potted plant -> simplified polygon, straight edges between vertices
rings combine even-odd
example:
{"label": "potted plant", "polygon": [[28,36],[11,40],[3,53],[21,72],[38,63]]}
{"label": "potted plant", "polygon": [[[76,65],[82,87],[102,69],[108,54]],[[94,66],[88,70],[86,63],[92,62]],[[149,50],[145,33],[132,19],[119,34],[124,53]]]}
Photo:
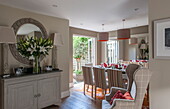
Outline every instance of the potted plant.
{"label": "potted plant", "polygon": [[77,62],[79,62],[82,56],[80,55],[75,55],[74,58],[75,58]]}
{"label": "potted plant", "polygon": [[83,72],[80,70],[75,70],[74,73],[75,74],[74,77],[77,81],[83,81]]}

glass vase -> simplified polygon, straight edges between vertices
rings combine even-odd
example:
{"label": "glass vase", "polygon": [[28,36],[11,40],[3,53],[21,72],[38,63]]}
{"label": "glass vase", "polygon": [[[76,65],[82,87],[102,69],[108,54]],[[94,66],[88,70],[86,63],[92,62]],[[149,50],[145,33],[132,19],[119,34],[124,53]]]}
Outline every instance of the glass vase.
{"label": "glass vase", "polygon": [[37,56],[35,57],[34,58],[33,69],[33,73],[34,73],[37,74],[35,73],[40,73],[39,64],[39,57]]}

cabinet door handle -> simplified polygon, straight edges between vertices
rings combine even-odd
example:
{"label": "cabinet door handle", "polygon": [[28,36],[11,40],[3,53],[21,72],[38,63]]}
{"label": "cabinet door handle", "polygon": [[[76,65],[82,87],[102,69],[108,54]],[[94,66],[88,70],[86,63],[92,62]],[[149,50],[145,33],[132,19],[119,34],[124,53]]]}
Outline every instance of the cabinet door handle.
{"label": "cabinet door handle", "polygon": [[42,95],[40,93],[36,96],[40,97]]}
{"label": "cabinet door handle", "polygon": [[42,95],[40,94],[36,94],[38,95],[34,95],[34,98],[40,97]]}
{"label": "cabinet door handle", "polygon": [[35,95],[34,94],[34,98],[37,98],[39,96]]}

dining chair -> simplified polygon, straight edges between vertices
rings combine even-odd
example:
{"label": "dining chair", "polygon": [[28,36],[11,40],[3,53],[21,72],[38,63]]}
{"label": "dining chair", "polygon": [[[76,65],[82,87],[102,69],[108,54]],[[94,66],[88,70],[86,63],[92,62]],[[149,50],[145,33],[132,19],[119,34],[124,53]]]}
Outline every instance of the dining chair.
{"label": "dining chair", "polygon": [[93,63],[85,63],[85,66],[93,67]]}
{"label": "dining chair", "polygon": [[83,73],[84,83],[84,96],[85,94],[86,85],[88,85],[87,87],[87,91],[88,93],[89,85],[91,85],[92,87],[92,91],[91,96],[93,99],[93,90],[94,84],[92,72],[92,67],[86,66],[82,66]]}
{"label": "dining chair", "polygon": [[130,93],[131,95],[134,100],[120,99],[114,99],[113,103],[112,104],[111,106],[110,103],[108,101],[104,100],[102,102],[102,109],[141,109],[142,107],[143,101],[146,91],[148,85],[151,77],[152,73],[148,68],[138,68],[140,69],[136,70],[133,76],[134,76],[132,87],[133,91],[132,89]]}
{"label": "dining chair", "polygon": [[118,87],[123,88],[123,84],[122,71],[114,69],[107,69],[108,85],[109,89],[112,87]]}
{"label": "dining chair", "polygon": [[135,71],[140,68],[140,65],[134,64],[129,64],[126,69],[126,73],[128,77],[128,84],[127,88],[113,87],[110,88],[110,94],[106,94],[105,97],[105,98],[107,101],[111,100],[111,97],[119,90],[121,90],[123,94],[124,93],[128,91],[129,93],[131,90],[132,85],[133,81],[133,76]]}
{"label": "dining chair", "polygon": [[106,82],[105,69],[101,68],[93,67],[94,76],[95,84],[95,100],[96,98],[96,94],[97,88],[101,88],[105,95],[107,92],[107,90],[108,86]]}

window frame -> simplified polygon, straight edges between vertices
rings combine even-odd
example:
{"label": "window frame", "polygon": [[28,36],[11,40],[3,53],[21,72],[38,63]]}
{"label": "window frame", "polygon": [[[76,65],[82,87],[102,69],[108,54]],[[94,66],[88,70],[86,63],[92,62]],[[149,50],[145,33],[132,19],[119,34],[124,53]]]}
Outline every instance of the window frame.
{"label": "window frame", "polygon": [[[106,42],[106,58],[104,58],[108,61],[106,62],[110,64],[111,63],[117,63],[119,58],[119,41],[117,40],[110,40]],[[115,52],[117,53],[114,53]]]}

